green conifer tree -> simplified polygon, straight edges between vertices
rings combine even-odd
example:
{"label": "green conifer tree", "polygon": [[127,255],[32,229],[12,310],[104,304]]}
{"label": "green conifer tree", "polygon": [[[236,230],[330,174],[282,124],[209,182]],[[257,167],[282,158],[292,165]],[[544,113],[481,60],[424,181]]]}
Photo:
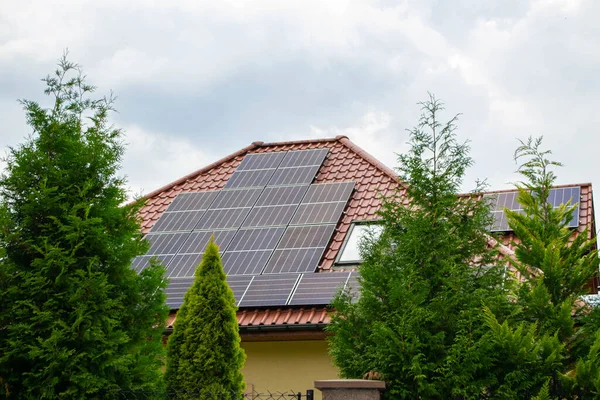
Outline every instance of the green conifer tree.
{"label": "green conifer tree", "polygon": [[[384,229],[380,237],[367,239],[362,246],[364,263],[359,267],[361,288],[359,299],[352,299],[348,293],[339,295],[334,301],[335,314],[328,329],[333,335],[330,339],[330,353],[344,378],[360,378],[369,371],[377,372],[387,384],[385,396],[391,399],[432,399],[471,398],[482,394],[487,383],[486,371],[490,358],[486,350],[489,344],[480,340],[487,330],[482,322],[484,304],[503,316],[512,306],[506,299],[502,287],[502,268],[496,266],[495,257],[497,252],[489,248],[487,230],[491,223],[489,205],[478,196],[483,188],[479,183],[472,195],[458,196],[465,170],[472,164],[468,145],[457,141],[455,133],[456,116],[445,124],[439,123],[439,114],[443,107],[432,95],[429,101],[422,103],[423,114],[417,127],[410,132],[411,148],[408,153],[399,155],[399,176],[402,187],[395,197],[385,199],[380,215]],[[409,202],[406,206],[403,189]]]}
{"label": "green conifer tree", "polygon": [[0,179],[0,354],[0,398],[19,399],[83,399],[104,398],[100,391],[121,387],[156,389],[160,387],[164,357],[160,339],[168,311],[164,304],[164,269],[158,265],[150,267],[139,275],[130,267],[132,259],[148,250],[143,239],[137,214],[141,203],[123,205],[127,199],[124,180],[116,175],[124,152],[122,132],[108,124],[113,100],[89,98],[95,88],[87,84],[78,66],[68,61],[65,54],[55,75],[46,77],[46,94],[52,96],[53,106],[47,109],[32,101],[22,101],[32,133],[26,142],[9,150],[6,171]]}
{"label": "green conifer tree", "polygon": [[245,385],[241,371],[245,361],[245,354],[240,345],[240,339],[236,313],[237,308],[233,293],[227,283],[217,245],[211,240],[195,273],[194,282],[185,294],[183,303],[178,312],[173,332],[168,342],[166,381],[169,392],[178,394],[177,399],[238,399],[242,397]]}
{"label": "green conifer tree", "polygon": [[522,142],[515,153],[515,161],[523,161],[518,170],[526,180],[516,185],[519,191],[517,200],[522,206],[523,212],[505,210],[509,225],[520,241],[514,244],[515,256],[510,262],[520,274],[522,279],[513,295],[518,309],[503,325],[503,329],[497,329],[497,322],[491,314],[487,321],[491,329],[490,340],[494,342],[494,365],[490,370],[496,382],[489,387],[489,392],[499,396],[527,392],[536,393],[540,390],[553,398],[596,398],[600,388],[600,371],[596,366],[599,361],[600,337],[600,311],[581,300],[582,295],[589,293],[588,284],[598,272],[598,253],[587,229],[576,233],[568,227],[579,199],[571,199],[569,203],[554,208],[549,201],[550,191],[557,179],[552,169],[562,165],[550,159],[551,151],[542,149],[542,137]]}

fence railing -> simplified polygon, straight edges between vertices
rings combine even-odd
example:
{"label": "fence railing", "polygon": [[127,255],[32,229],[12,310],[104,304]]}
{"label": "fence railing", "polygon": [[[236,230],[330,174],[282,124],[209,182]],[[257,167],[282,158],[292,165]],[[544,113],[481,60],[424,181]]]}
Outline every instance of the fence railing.
{"label": "fence railing", "polygon": [[283,392],[258,392],[254,391],[245,393],[242,395],[233,394],[229,395],[226,393],[214,394],[203,391],[171,390],[159,392],[133,389],[122,388],[120,389],[103,391],[99,394],[98,399],[140,400],[314,400],[314,390],[306,390],[306,392],[297,392],[293,391]]}

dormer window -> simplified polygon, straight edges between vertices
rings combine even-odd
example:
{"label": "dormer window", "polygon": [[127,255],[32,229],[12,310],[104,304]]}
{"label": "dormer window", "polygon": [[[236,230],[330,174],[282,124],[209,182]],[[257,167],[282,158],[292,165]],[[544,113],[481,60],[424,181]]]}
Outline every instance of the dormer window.
{"label": "dormer window", "polygon": [[336,262],[339,264],[359,264],[363,261],[360,252],[360,248],[363,238],[368,237],[372,234],[374,238],[380,237],[379,236],[383,230],[383,225],[373,222],[357,222],[353,223],[347,236],[344,244],[339,254]]}

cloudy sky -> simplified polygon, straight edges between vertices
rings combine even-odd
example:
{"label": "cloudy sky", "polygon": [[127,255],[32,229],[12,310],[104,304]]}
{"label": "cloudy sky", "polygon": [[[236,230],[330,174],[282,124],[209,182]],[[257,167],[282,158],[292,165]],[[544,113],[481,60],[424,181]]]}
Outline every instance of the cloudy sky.
{"label": "cloudy sky", "polygon": [[43,100],[43,84],[39,79],[54,70],[57,59],[67,47],[72,61],[79,62],[102,95],[112,89],[118,97],[115,123],[126,131],[129,147],[123,166],[133,192],[148,192],[260,139],[265,142],[345,135],[391,167],[395,167],[396,153],[406,151],[407,129],[415,125],[419,114],[418,102],[426,99],[428,90],[445,102],[448,114],[461,113],[458,136],[470,140],[475,165],[467,174],[464,190],[472,188],[475,178],[487,178],[493,189],[507,188],[515,178],[512,157],[518,138],[544,134],[546,144],[565,165],[559,172],[559,183],[596,182],[597,170],[600,82],[597,77],[600,66],[600,2],[593,0],[445,0],[251,1],[51,0],[3,0],[0,9],[0,148],[17,144],[30,132],[17,99]]}

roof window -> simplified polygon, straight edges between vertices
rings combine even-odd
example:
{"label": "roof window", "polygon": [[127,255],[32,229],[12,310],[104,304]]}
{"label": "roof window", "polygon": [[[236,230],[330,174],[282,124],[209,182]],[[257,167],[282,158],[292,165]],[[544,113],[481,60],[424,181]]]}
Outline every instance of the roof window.
{"label": "roof window", "polygon": [[371,236],[377,239],[383,230],[383,226],[380,224],[372,222],[356,222],[352,224],[351,229],[347,236],[344,244],[338,256],[337,263],[340,264],[359,264],[363,261],[360,252],[360,246],[363,240]]}

